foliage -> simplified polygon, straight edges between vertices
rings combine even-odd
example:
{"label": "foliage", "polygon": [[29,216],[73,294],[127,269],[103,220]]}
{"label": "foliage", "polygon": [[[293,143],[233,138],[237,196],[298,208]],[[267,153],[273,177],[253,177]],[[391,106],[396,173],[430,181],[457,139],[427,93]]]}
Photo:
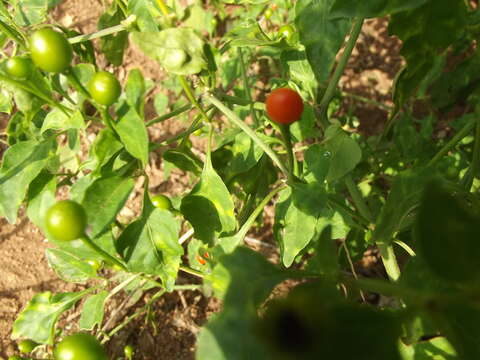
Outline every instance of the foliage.
{"label": "foliage", "polygon": [[[58,326],[59,318],[76,305],[81,312],[77,328],[98,333],[106,343],[116,334],[103,332],[108,301],[122,291],[135,298],[152,291],[147,307],[165,293],[181,289],[199,290],[223,300],[223,310],[209,319],[199,332],[196,357],[200,360],[269,359],[480,359],[479,264],[480,113],[478,79],[480,9],[464,0],[308,0],[267,2],[263,0],[212,1],[207,9],[199,0],[182,9],[175,1],[113,1],[98,19],[98,33],[83,34],[53,25],[45,27],[48,13],[60,0],[21,0],[0,3],[0,111],[10,116],[3,141],[7,146],[0,166],[0,215],[15,224],[21,207],[52,245],[45,253],[50,266],[63,281],[88,284],[83,291],[68,293],[36,293],[19,315],[12,328],[12,339],[31,340],[35,349],[70,339]],[[389,18],[389,32],[403,42],[401,53],[407,64],[396,75],[392,100],[387,123],[380,134],[361,133],[356,117],[337,115],[343,94],[336,90],[366,18]],[[186,176],[191,187],[177,197],[168,198],[149,186],[149,164],[153,151],[163,160],[165,180],[174,170]],[[129,43],[145,53],[166,72],[165,79],[157,83],[144,77],[141,69],[130,69],[122,86],[116,76]],[[274,211],[273,236],[280,261],[272,262],[246,245],[245,238],[254,226],[266,226],[262,216],[265,208]],[[367,279],[354,273],[353,264],[368,247],[377,249],[388,278]],[[168,119],[184,125],[182,133],[154,142],[148,129]],[[143,193],[141,208],[134,218],[125,218],[121,210],[138,189]],[[302,283],[281,300],[272,296],[273,288],[287,279]],[[99,48],[114,71],[99,69],[92,39],[100,38]],[[381,294],[391,305],[357,304],[368,293]],[[271,102],[274,88],[294,96],[289,103]],[[187,285],[177,283],[181,271],[202,279]],[[190,138],[204,138],[205,148],[193,149]],[[461,116],[443,116],[454,106],[461,107]],[[147,118],[146,104],[153,104],[157,117]],[[418,103],[426,104],[428,116],[414,111]],[[98,351],[103,352],[94,337],[85,335]],[[406,249],[409,259],[401,262],[396,259]],[[261,81],[269,91],[257,90]],[[71,200],[56,201],[63,194]],[[134,352],[125,348],[128,359]]]}

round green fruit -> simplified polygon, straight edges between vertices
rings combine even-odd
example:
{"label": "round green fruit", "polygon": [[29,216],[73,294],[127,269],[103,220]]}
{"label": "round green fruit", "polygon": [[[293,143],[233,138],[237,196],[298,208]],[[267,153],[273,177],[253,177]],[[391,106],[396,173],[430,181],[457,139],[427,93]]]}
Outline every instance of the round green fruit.
{"label": "round green fruit", "polygon": [[42,28],[33,33],[30,39],[30,50],[32,59],[36,66],[45,71],[55,73],[59,73],[65,71],[70,66],[73,56],[73,52],[72,47],[65,36],[61,33],[49,28]]}
{"label": "round green fruit", "polygon": [[82,206],[76,202],[71,200],[62,200],[50,207],[46,215],[46,227],[50,235],[52,235],[56,240],[63,241],[71,241],[83,237],[85,234],[85,230],[87,226],[87,216]]}
{"label": "round green fruit", "polygon": [[104,71],[100,71],[94,75],[88,84],[88,90],[93,100],[98,103],[102,105],[109,106],[116,102],[119,97],[121,93],[121,86],[119,82],[116,77],[112,74],[108,72]]}
{"label": "round green fruit", "polygon": [[57,344],[54,350],[54,360],[108,360],[105,350],[97,339],[93,336],[86,333],[77,333],[64,338],[61,342]]}
{"label": "round green fruit", "polygon": [[38,345],[39,344],[34,341],[30,340],[23,340],[18,343],[18,348],[20,352],[25,353],[31,353]]}
{"label": "round green fruit", "polygon": [[8,59],[5,65],[6,72],[11,76],[15,78],[22,79],[26,79],[30,76],[32,69],[32,65],[29,59],[22,57],[17,56],[12,58]]}
{"label": "round green fruit", "polygon": [[172,208],[172,204],[170,199],[166,196],[159,194],[152,197],[151,198],[152,204],[157,208],[165,210],[169,210]]}

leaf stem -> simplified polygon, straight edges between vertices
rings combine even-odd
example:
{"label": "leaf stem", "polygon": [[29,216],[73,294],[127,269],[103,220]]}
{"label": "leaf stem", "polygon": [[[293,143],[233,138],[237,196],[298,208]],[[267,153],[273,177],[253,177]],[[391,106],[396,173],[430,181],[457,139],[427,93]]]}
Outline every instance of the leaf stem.
{"label": "leaf stem", "polygon": [[429,167],[433,166],[439,161],[451,150],[464,138],[468,135],[475,126],[476,122],[477,122],[476,118],[471,118],[459,132],[452,137],[452,139],[447,142],[444,146],[430,161],[427,165]]}
{"label": "leaf stem", "polygon": [[193,91],[186,79],[185,76],[180,75],[179,78],[182,87],[188,99],[194,107],[198,109],[200,113],[206,122],[210,122],[211,121],[209,117],[203,108],[194,96]]}
{"label": "leaf stem", "polygon": [[181,107],[166,114],[160,116],[147,122],[146,125],[148,127],[154,125],[154,124],[162,122],[179,115],[183,113],[192,109],[192,105],[191,104],[187,104],[187,105]]}
{"label": "leaf stem", "polygon": [[282,172],[288,179],[289,181],[293,181],[293,174],[290,173],[274,151],[260,139],[256,133],[231,110],[227,107],[219,100],[211,94],[205,95],[209,101],[215,106],[231,121],[247,134],[258,146],[264,150],[267,155],[271,158],[274,163]]}
{"label": "leaf stem", "polygon": [[296,159],[293,152],[293,148],[291,138],[290,126],[288,125],[280,125],[279,127],[285,144],[287,155],[288,162],[290,171],[293,175],[298,176],[298,165],[296,161]]}
{"label": "leaf stem", "polygon": [[480,154],[480,114],[476,114],[477,116],[476,124],[475,139],[472,161],[469,167],[462,180],[462,184],[467,191],[471,191],[470,190],[473,184],[474,179],[477,175],[479,170]]}
{"label": "leaf stem", "polygon": [[180,265],[179,270],[192,275],[196,276],[203,279],[204,275],[202,272],[198,271],[186,266],[181,266]]}
{"label": "leaf stem", "polygon": [[274,197],[278,193],[287,186],[283,185],[275,189],[270,192],[260,203],[250,215],[242,226],[238,232],[236,236],[239,236],[243,240],[247,234],[249,230],[253,225],[256,219],[268,204]]}
{"label": "leaf stem", "polygon": [[364,22],[364,18],[357,18],[354,23],[351,30],[349,38],[346,45],[343,53],[340,59],[332,77],[324,94],[319,106],[320,110],[320,120],[321,124],[328,124],[327,114],[327,110],[331,100],[333,97],[339,81],[350,58],[352,52],[356,44],[358,38],[361,32],[362,27]]}
{"label": "leaf stem", "polygon": [[238,47],[238,52],[240,63],[240,67],[244,88],[244,92],[249,102],[250,110],[253,119],[256,127],[257,125],[257,128],[259,124],[258,120],[254,106],[253,100],[251,95],[249,82],[248,80],[246,67],[244,59],[243,52],[241,47]]}
{"label": "leaf stem", "polygon": [[93,242],[88,235],[84,235],[81,239],[83,243],[93,250],[96,253],[100,256],[108,263],[112,265],[115,265],[119,267],[124,271],[128,271],[128,270],[125,265],[115,258],[106,252]]}
{"label": "leaf stem", "polygon": [[73,37],[68,39],[70,44],[74,44],[94,39],[99,38],[113,34],[118,32],[125,31],[132,23],[136,21],[136,16],[132,14],[124,20],[121,24],[109,27],[90,34],[84,34]]}

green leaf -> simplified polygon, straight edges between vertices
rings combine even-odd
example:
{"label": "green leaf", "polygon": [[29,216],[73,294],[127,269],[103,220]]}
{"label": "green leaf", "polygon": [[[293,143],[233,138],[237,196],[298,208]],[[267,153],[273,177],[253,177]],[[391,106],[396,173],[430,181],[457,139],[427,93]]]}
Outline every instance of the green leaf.
{"label": "green leaf", "polygon": [[39,24],[45,21],[48,13],[49,0],[16,0],[15,3],[13,16],[15,23],[21,26],[29,26]]}
{"label": "green leaf", "polygon": [[123,144],[118,140],[113,131],[108,128],[105,128],[99,132],[90,150],[90,162],[88,165],[88,167],[93,169],[94,174],[99,174],[103,166],[116,154],[123,148]]}
{"label": "green leaf", "polygon": [[188,8],[189,15],[186,21],[185,20],[185,25],[194,29],[201,32],[204,31],[208,31],[210,34],[213,30],[212,20],[213,18],[213,13],[210,11],[206,11],[201,5],[195,4]]}
{"label": "green leaf", "polygon": [[441,304],[435,309],[430,309],[429,314],[442,332],[453,346],[458,355],[458,359],[477,359],[480,355],[480,343],[478,339],[480,335],[478,324],[480,320],[480,310],[477,303],[470,303],[467,299],[463,299],[459,295],[456,302],[452,302]]}
{"label": "green leaf", "polygon": [[191,172],[196,175],[200,175],[202,171],[203,163],[200,159],[187,148],[183,146],[183,148],[170,149],[166,151],[163,155],[163,159],[168,162],[174,165],[178,168],[182,170],[187,172]]}
{"label": "green leaf", "polygon": [[328,157],[330,153],[330,165],[326,181],[331,182],[339,179],[353,170],[361,160],[362,156],[361,149],[357,142],[349,136],[337,125],[332,125],[325,131],[325,136],[324,145],[325,151],[320,151],[317,156],[324,156]]}
{"label": "green leaf", "polygon": [[264,152],[261,148],[257,146],[249,136],[243,132],[241,132],[235,136],[234,142],[231,148],[231,152],[233,153],[233,158],[230,162],[228,166],[228,171],[234,174],[242,173],[247,171],[257,164]]}
{"label": "green leaf", "polygon": [[89,264],[70,253],[59,249],[46,249],[46,255],[49,265],[62,280],[74,283],[84,283],[89,279],[97,276],[95,268]]}
{"label": "green leaf", "polygon": [[128,152],[134,157],[140,160],[145,167],[148,162],[148,133],[145,124],[143,120],[134,108],[129,108],[127,112],[121,115],[118,120],[114,125],[115,129]]}
{"label": "green leaf", "polygon": [[187,28],[168,28],[157,33],[147,32],[136,32],[132,33],[133,40],[141,49],[147,55],[160,63],[167,71],[177,75],[191,75],[196,74],[207,67],[207,63],[203,51],[204,44],[203,40],[193,29]]}
{"label": "green leaf", "polygon": [[117,175],[113,175],[108,177],[103,177],[96,180],[87,188],[82,203],[88,217],[88,222],[91,229],[92,236],[96,237],[104,232],[116,217],[118,213],[123,207],[134,186],[134,180],[129,177],[125,177]]}
{"label": "green leaf", "polygon": [[297,50],[290,50],[281,52],[281,59],[282,63],[286,70],[289,74],[289,78],[296,83],[300,84],[304,90],[305,89],[314,99],[317,91],[318,85],[318,81],[316,80],[314,72],[310,64],[307,59],[306,52]]}
{"label": "green leaf", "polygon": [[42,134],[49,129],[62,131],[70,129],[85,129],[85,124],[83,116],[80,111],[76,111],[73,115],[68,115],[63,112],[57,108],[53,108],[47,115],[42,125],[41,132]]}
{"label": "green leaf", "polygon": [[159,275],[168,291],[173,290],[179,267],[183,253],[183,248],[178,242],[178,236],[180,229],[179,221],[169,211],[154,208],[149,199],[148,194],[145,194],[144,201],[144,208],[141,217],[127,226],[120,236],[116,244],[118,251],[123,257],[127,264],[129,270],[133,272],[143,272],[148,274]]}
{"label": "green leaf", "polygon": [[458,360],[458,358],[455,351],[451,345],[446,338],[442,337],[437,337],[427,341],[422,341],[409,346],[405,345],[400,341],[400,352],[403,360]]}
{"label": "green leaf", "polygon": [[64,312],[73,306],[85,295],[91,291],[90,289],[76,293],[65,293],[53,294],[50,292],[39,293],[34,296],[18,316],[13,325],[12,334],[12,339],[16,339],[23,337],[30,339],[43,344],[53,344],[55,326],[59,316]]}
{"label": "green leaf", "polygon": [[329,151],[319,144],[316,144],[311,146],[305,151],[304,155],[304,159],[306,167],[306,178],[310,179],[314,179],[320,184],[324,182],[326,178],[329,171],[331,154]]}
{"label": "green leaf", "polygon": [[367,1],[345,0],[335,0],[330,12],[330,18],[333,19],[344,17],[352,17],[370,18],[379,17],[417,8],[423,5],[430,0],[371,0]]}
{"label": "green leaf", "polygon": [[[128,31],[121,31],[113,35],[108,35],[101,38],[100,43],[100,49],[110,63],[115,66],[120,66],[123,62],[123,58],[125,50],[128,45]],[[100,30],[120,24],[125,18],[121,8],[117,5],[113,6],[106,12],[101,15],[98,21],[98,29]],[[129,6],[133,2],[129,1]]]}
{"label": "green leaf", "polygon": [[478,226],[480,222],[480,217],[477,212],[477,204],[473,205],[465,199],[467,194],[460,192],[456,189],[450,189],[438,181],[431,181],[426,184],[415,225],[416,234],[419,255],[436,275],[449,282],[461,284],[476,284],[480,278],[480,269],[478,265],[478,260],[480,256],[480,245],[478,241],[480,237],[480,230]]}
{"label": "green leaf", "polygon": [[372,236],[372,242],[380,242],[388,244],[392,242],[395,233],[401,229],[411,224],[413,217],[413,211],[417,209],[425,184],[430,178],[431,170],[425,169],[420,169],[415,171],[409,170],[402,172],[394,179],[391,190],[386,202],[376,220],[376,226]]}
{"label": "green leaf", "polygon": [[268,296],[276,284],[284,280],[287,275],[265,259],[262,255],[244,247],[239,247],[232,253],[219,258],[219,263],[214,269],[212,273],[205,278],[213,287],[217,296],[224,300],[224,310],[210,321],[201,331],[199,337],[196,358],[200,360],[208,360],[265,359],[265,351],[259,343],[254,330],[254,323],[256,319],[256,309]]}
{"label": "green leaf", "polygon": [[155,18],[154,14],[158,12],[151,0],[129,0],[128,3],[128,13],[136,15],[136,24],[141,32],[158,32],[158,22]]}
{"label": "green leaf", "polygon": [[315,251],[313,257],[309,259],[306,268],[307,271],[315,272],[321,275],[325,275],[333,277],[338,274],[339,268],[338,258],[337,251],[337,247],[332,237],[332,231],[330,226],[327,226],[320,236],[315,245]]}
{"label": "green leaf", "polygon": [[7,149],[3,157],[2,166],[0,169],[0,210],[11,224],[16,221],[18,209],[26,194],[30,184],[38,175],[47,164],[49,157],[49,153],[52,147],[52,141],[47,141],[39,143],[33,141],[24,141],[16,144]]}
{"label": "green leaf", "polygon": [[316,124],[316,116],[313,107],[305,102],[303,112],[300,120],[295,122],[290,125],[290,131],[294,138],[298,141],[303,141],[314,138],[319,137],[319,131]]}
{"label": "green leaf", "polygon": [[45,225],[45,221],[44,217],[47,211],[56,201],[55,197],[57,181],[54,175],[45,170],[43,170],[30,184],[27,196],[28,202],[27,211],[27,215],[32,222],[41,229],[43,230]]}
{"label": "green leaf", "polygon": [[144,111],[143,112],[146,89],[145,80],[140,70],[138,69],[133,69],[129,72],[125,88],[125,91],[127,102],[132,108],[136,109],[137,113],[143,117]]}
{"label": "green leaf", "polygon": [[185,217],[192,225],[195,231],[195,237],[208,244],[213,245],[220,234],[229,234],[236,230],[236,220],[234,212],[234,203],[225,185],[222,180],[213,168],[210,160],[207,160],[200,181],[188,195],[182,199],[181,210]]}
{"label": "green leaf", "polygon": [[339,51],[350,28],[350,21],[341,19],[339,20],[329,20],[329,11],[334,0],[298,0],[295,5],[295,24],[300,36],[300,41],[305,47],[306,55],[312,69],[318,82],[322,84],[328,80],[333,66],[335,62],[337,52]]}
{"label": "green leaf", "polygon": [[104,306],[106,299],[109,294],[108,291],[103,290],[98,293],[87,298],[83,305],[83,307],[79,322],[79,328],[82,330],[92,330],[96,325],[100,326],[102,323],[104,315]]}
{"label": "green leaf", "polygon": [[298,208],[293,200],[293,188],[287,188],[281,192],[275,210],[275,216],[274,235],[276,240],[280,246],[281,256],[283,264],[287,267],[291,266],[295,258],[308,244],[314,238],[317,221],[316,216],[304,212]]}
{"label": "green leaf", "polygon": [[436,0],[429,2],[418,8],[392,15],[389,27],[390,33],[399,37],[403,43],[401,53],[407,61],[407,66],[397,77],[395,82],[394,99],[397,108],[401,107],[408,98],[414,94],[418,87],[434,65],[437,54],[443,51],[463,35],[467,24],[467,8],[463,0]]}

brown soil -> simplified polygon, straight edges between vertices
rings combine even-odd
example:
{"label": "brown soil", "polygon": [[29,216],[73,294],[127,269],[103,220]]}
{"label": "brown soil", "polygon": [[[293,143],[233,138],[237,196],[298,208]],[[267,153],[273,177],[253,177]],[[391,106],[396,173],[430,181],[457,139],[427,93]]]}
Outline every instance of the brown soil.
{"label": "brown soil", "polygon": [[[48,246],[39,230],[21,215],[16,224],[8,224],[5,219],[0,219],[0,344],[0,360],[17,353],[15,343],[10,340],[11,326],[18,313],[35,293],[46,291],[58,292],[77,291],[81,286],[66,283],[58,278],[49,267],[44,256],[44,251]],[[198,291],[184,291],[164,295],[152,308],[153,320],[146,322],[144,316],[139,317],[115,335],[107,345],[112,358],[120,357],[124,345],[128,343],[134,345],[137,351],[136,359],[173,359],[180,360],[193,359],[196,337],[199,327],[205,323],[209,315],[221,308],[217,300],[206,298]],[[367,21],[359,43],[341,84],[343,89],[353,94],[388,103],[393,77],[401,65],[401,59],[398,54],[399,43],[386,35],[385,20]],[[93,0],[74,1],[70,0],[64,2],[53,11],[53,18],[63,25],[88,33],[96,30],[96,21],[102,10],[101,2]],[[164,181],[160,156],[152,154],[148,170],[151,181],[150,186],[152,191],[178,195],[186,191],[191,184],[181,172],[174,173],[168,181]],[[362,129],[367,133],[377,133],[386,119],[386,113],[371,105],[346,98],[346,108],[353,104],[354,114],[360,119]],[[133,48],[128,48],[125,65],[117,71],[120,79],[124,79],[128,69],[140,68],[146,77],[159,80],[163,77],[158,66]],[[171,120],[149,129],[151,138],[160,140],[180,131],[184,126]],[[140,185],[122,214],[131,219],[139,213],[141,189]],[[152,294],[148,294],[137,302],[126,307],[119,316],[129,316],[144,304]],[[271,229],[263,229],[251,236],[271,243]],[[124,299],[118,299],[109,306],[107,317],[121,304]],[[269,253],[269,258],[275,258],[275,251],[270,250],[258,247],[258,251]],[[77,315],[74,308],[67,316],[70,321]],[[2,116],[0,126],[4,130],[7,118]],[[192,283],[192,279],[181,278],[179,282]],[[2,144],[0,155],[5,148]],[[63,318],[63,323],[69,322]]]}

